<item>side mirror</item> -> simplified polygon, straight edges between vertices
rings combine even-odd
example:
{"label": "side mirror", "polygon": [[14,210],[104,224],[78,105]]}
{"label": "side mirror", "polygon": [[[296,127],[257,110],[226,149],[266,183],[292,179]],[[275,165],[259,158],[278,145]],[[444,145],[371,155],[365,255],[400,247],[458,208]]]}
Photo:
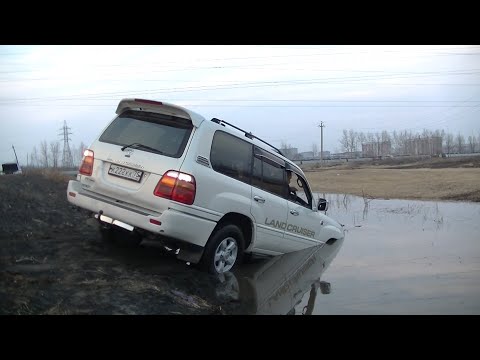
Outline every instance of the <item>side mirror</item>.
{"label": "side mirror", "polygon": [[328,209],[328,201],[326,199],[320,198],[318,200],[318,210],[321,211],[327,211]]}
{"label": "side mirror", "polygon": [[320,289],[322,294],[330,294],[331,292],[331,283],[323,281],[320,281]]}

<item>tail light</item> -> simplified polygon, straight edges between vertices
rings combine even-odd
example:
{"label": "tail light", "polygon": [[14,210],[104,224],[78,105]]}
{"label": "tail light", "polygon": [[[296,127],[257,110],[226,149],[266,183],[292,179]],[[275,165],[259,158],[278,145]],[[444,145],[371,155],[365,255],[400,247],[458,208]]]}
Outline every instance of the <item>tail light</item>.
{"label": "tail light", "polygon": [[193,204],[195,198],[196,188],[195,178],[191,175],[176,171],[170,170],[164,173],[164,174],[158,183],[154,191],[154,195],[157,196],[169,199],[189,205]]}
{"label": "tail light", "polygon": [[81,165],[79,171],[80,174],[91,176],[93,171],[94,157],[94,153],[92,150],[86,149],[84,153]]}

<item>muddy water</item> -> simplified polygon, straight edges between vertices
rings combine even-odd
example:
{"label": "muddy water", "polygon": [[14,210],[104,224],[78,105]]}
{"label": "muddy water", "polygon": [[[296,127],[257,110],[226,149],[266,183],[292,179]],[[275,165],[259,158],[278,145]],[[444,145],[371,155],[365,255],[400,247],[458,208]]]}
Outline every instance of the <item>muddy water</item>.
{"label": "muddy water", "polygon": [[227,274],[217,293],[230,298],[237,306],[230,310],[235,313],[255,314],[480,314],[480,204],[399,200],[370,200],[348,195],[320,194],[331,202],[327,214],[346,226],[346,236],[345,241],[272,258],[256,259],[240,267],[234,274]]}
{"label": "muddy water", "polygon": [[[470,203],[413,201],[409,200],[365,200],[361,197],[346,195],[326,194],[326,198],[330,201],[329,215],[345,225],[347,232],[343,247],[321,278],[331,283],[331,292],[327,295],[316,296],[313,314],[480,314],[480,204]],[[308,303],[308,293],[302,300],[300,307]]]}

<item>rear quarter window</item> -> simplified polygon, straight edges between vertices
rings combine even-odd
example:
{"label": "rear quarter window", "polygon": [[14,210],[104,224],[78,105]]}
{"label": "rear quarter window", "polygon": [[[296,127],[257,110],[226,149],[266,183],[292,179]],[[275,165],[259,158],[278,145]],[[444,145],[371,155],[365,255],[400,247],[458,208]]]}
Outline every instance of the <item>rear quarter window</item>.
{"label": "rear quarter window", "polygon": [[250,183],[251,177],[251,164],[253,152],[253,146],[249,143],[222,131],[216,131],[213,138],[210,156],[210,161],[214,170],[231,177],[246,183]]}

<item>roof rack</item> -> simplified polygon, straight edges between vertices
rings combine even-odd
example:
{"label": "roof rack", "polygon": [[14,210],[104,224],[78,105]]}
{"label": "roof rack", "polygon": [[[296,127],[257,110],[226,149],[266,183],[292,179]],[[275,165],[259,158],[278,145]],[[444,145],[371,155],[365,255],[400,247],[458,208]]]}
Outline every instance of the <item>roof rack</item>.
{"label": "roof rack", "polygon": [[216,123],[220,125],[226,124],[244,133],[246,137],[253,140],[254,138],[271,147],[272,148],[281,155],[284,156],[282,152],[279,149],[265,141],[252,134],[251,132],[247,132],[244,130],[232,124],[220,119],[216,118],[212,118],[211,121]]}

